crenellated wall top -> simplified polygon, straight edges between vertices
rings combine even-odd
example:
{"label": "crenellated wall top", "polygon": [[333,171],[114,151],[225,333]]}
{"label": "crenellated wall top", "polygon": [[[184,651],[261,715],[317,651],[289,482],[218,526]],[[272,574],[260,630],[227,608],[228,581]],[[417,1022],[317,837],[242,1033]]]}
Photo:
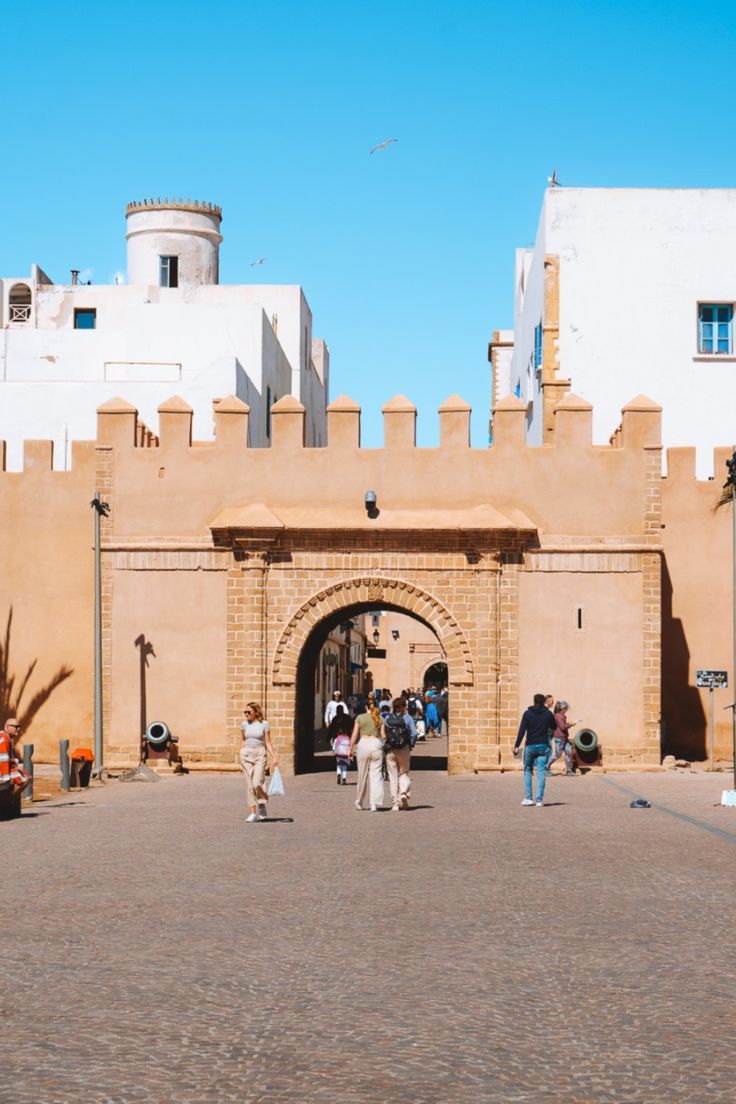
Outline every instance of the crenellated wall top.
{"label": "crenellated wall top", "polygon": [[222,210],[220,206],[208,202],[181,198],[177,199],[166,197],[162,200],[158,197],[128,203],[126,210],[126,218],[132,214],[154,210],[182,210],[212,216],[222,221]]}

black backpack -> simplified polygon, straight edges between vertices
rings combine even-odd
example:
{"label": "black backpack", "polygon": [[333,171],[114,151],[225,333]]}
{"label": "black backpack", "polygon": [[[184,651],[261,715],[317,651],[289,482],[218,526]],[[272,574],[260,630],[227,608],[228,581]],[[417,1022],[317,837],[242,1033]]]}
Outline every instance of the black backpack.
{"label": "black backpack", "polygon": [[389,714],[384,720],[386,731],[385,747],[390,750],[395,750],[410,746],[411,740],[410,731],[402,716],[395,714]]}

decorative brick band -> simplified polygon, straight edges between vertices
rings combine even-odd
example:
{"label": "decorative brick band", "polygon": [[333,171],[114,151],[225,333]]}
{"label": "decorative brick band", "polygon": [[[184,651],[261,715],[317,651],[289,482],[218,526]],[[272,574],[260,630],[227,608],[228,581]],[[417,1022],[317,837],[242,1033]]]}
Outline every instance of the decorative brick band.
{"label": "decorative brick band", "polygon": [[158,570],[181,570],[228,571],[231,565],[231,556],[229,552],[198,550],[178,550],[159,549],[144,551],[116,551],[109,554],[109,561],[113,569],[133,571]]}
{"label": "decorative brick band", "polygon": [[326,587],[313,596],[298,609],[288,622],[276,646],[272,668],[274,684],[290,685],[295,683],[299,656],[306,640],[313,629],[329,614],[353,605],[381,603],[407,612],[425,621],[436,634],[447,657],[449,681],[456,685],[474,685],[474,674],[470,648],[463,630],[445,607],[433,596],[407,581],[394,578],[365,577],[342,580]]}
{"label": "decorative brick band", "polygon": [[640,553],[630,552],[617,552],[602,550],[598,552],[569,550],[571,551],[544,551],[527,553],[525,559],[525,570],[539,572],[554,572],[623,573],[640,572],[642,568],[642,557]]}

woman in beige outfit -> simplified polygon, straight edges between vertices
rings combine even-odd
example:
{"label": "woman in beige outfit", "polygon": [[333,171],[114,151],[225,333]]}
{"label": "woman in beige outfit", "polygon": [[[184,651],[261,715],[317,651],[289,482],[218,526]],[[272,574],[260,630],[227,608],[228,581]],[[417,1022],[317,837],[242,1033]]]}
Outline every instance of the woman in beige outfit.
{"label": "woman in beige outfit", "polygon": [[[376,812],[383,799],[383,746],[380,736],[381,717],[375,703],[369,701],[367,712],[358,715],[352,732],[349,753],[351,758],[356,754],[358,777],[357,785],[358,793],[355,803],[357,809],[364,811],[368,797],[370,812]],[[357,754],[355,750],[357,744]]]}
{"label": "woman in beige outfit", "polygon": [[267,755],[270,755],[272,768],[277,767],[279,761],[271,742],[269,726],[258,703],[249,701],[244,711],[245,720],[241,726],[242,736],[242,747],[240,753],[240,764],[246,776],[249,814],[246,819],[248,823],[267,819],[267,801],[268,797],[265,786]]}

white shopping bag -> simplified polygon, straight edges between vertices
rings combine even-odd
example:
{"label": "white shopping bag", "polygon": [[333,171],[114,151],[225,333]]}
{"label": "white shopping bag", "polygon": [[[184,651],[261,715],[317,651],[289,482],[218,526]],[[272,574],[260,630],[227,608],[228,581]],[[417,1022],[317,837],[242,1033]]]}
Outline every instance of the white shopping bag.
{"label": "white shopping bag", "polygon": [[286,795],[280,770],[277,766],[273,771],[268,788],[268,795],[269,797]]}

